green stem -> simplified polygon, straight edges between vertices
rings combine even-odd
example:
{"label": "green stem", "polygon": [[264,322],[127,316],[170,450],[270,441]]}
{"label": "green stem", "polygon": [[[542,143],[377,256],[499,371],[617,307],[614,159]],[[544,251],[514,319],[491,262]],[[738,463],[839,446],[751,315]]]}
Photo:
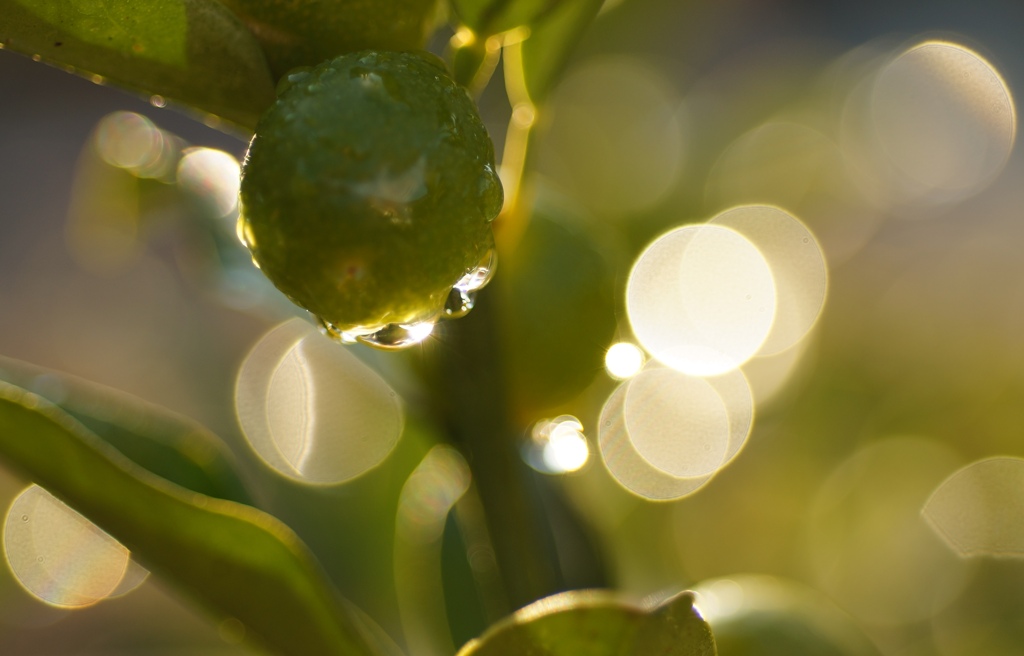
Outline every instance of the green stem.
{"label": "green stem", "polygon": [[446,332],[437,348],[432,390],[434,406],[440,412],[453,440],[467,459],[484,509],[486,526],[491,539],[498,568],[512,608],[518,608],[561,590],[562,586],[553,540],[530,481],[530,472],[520,457],[518,441],[520,436],[509,415],[500,360],[496,312],[491,295],[482,294],[475,309],[464,318],[445,324]]}

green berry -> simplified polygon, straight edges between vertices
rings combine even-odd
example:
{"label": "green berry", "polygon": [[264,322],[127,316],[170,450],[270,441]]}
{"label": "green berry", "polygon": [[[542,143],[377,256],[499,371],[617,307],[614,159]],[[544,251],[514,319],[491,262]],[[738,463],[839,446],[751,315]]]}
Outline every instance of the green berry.
{"label": "green berry", "polygon": [[279,289],[338,333],[363,336],[394,326],[431,322],[442,316],[453,287],[488,260],[494,246],[490,223],[502,206],[502,188],[495,172],[493,146],[469,96],[449,78],[442,63],[428,54],[365,51],[341,56],[311,69],[293,71],[283,79],[277,101],[260,120],[243,166],[239,231],[258,266]]}

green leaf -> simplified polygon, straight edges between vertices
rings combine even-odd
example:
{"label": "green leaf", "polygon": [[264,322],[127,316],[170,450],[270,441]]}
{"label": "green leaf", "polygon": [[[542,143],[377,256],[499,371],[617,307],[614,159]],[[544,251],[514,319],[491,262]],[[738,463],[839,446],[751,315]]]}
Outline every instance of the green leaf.
{"label": "green leaf", "polygon": [[247,637],[277,653],[297,656],[320,655],[379,655],[364,627],[348,609],[303,543],[291,530],[270,515],[243,505],[186,491],[141,469],[64,412],[36,395],[0,382],[0,458],[97,524],[127,547],[141,564],[192,596],[220,617],[234,617],[245,625]]}
{"label": "green leaf", "polygon": [[48,370],[15,360],[0,356],[0,380],[33,392],[51,402],[138,465],[152,473],[189,490],[209,496],[252,505],[251,498],[235,470],[233,459],[220,438],[196,423],[169,411],[118,391],[68,375]]}
{"label": "green leaf", "polygon": [[563,3],[542,21],[532,27],[529,37],[520,43],[509,46],[511,56],[506,58],[506,73],[510,86],[510,96],[525,94],[534,105],[541,105],[557,81],[573,50],[589,25],[596,16],[603,4],[603,0],[577,0]]}
{"label": "green leaf", "polygon": [[436,16],[436,0],[304,0],[300,2],[279,0],[221,0],[223,4],[235,13],[250,29],[263,46],[274,77],[278,79],[291,69],[302,66],[314,66],[342,54],[364,50],[380,50],[403,51],[423,48]]}
{"label": "green leaf", "polygon": [[517,612],[510,618],[492,627],[480,638],[465,645],[456,656],[522,656],[527,655],[550,656],[636,656],[643,655],[674,656],[715,656],[716,650],[710,629],[692,607],[693,598],[688,592],[677,595],[654,609],[646,610],[617,601],[610,593],[595,591],[574,591],[543,599]]}
{"label": "green leaf", "polygon": [[452,5],[461,22],[482,38],[517,28],[531,26],[564,4],[573,4],[560,0],[452,0]]}
{"label": "green leaf", "polygon": [[0,0],[0,42],[4,47],[61,66],[70,67],[83,76],[99,76],[115,84],[199,109],[252,131],[260,114],[274,100],[274,86],[261,48],[251,33],[226,9],[215,0]]}
{"label": "green leaf", "polygon": [[585,388],[602,369],[604,355],[614,336],[616,325],[612,268],[601,247],[587,230],[578,209],[542,189],[526,231],[514,250],[501,261],[501,272],[494,282],[500,294],[502,318],[500,323],[505,362],[513,404],[524,415],[534,419],[538,413],[572,399]]}

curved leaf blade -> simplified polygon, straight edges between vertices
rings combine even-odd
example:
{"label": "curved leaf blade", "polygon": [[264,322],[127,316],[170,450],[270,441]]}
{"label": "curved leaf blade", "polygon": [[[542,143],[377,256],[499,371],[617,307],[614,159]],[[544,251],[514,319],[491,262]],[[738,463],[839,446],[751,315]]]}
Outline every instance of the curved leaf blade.
{"label": "curved leaf blade", "polygon": [[531,25],[564,4],[564,0],[453,0],[452,5],[461,22],[478,35],[486,37],[517,28]]}
{"label": "curved leaf blade", "polygon": [[138,465],[154,474],[189,490],[213,497],[252,505],[252,499],[235,469],[233,460],[222,440],[211,432],[188,419],[124,393],[68,375],[0,356],[0,380],[37,394],[55,405]]}
{"label": "curved leaf blade", "polygon": [[85,76],[98,75],[115,84],[189,106],[251,130],[264,109],[274,101],[274,86],[263,52],[252,34],[217,0],[0,0],[0,43],[3,47],[69,68]]}
{"label": "curved leaf blade", "polygon": [[571,54],[587,28],[599,12],[604,0],[579,0],[564,3],[531,28],[529,37],[518,43],[508,46],[510,56],[506,58],[506,77],[511,97],[520,98],[525,95],[534,105],[541,105],[556,83]]}
{"label": "curved leaf blade", "polygon": [[146,568],[172,582],[220,616],[237,618],[246,626],[246,636],[280,654],[306,656],[310,654],[371,656],[378,654],[361,623],[343,605],[343,601],[329,583],[307,548],[290,529],[268,514],[243,505],[185,491],[142,470],[65,413],[33,394],[0,382],[0,458],[76,509],[125,545]]}
{"label": "curved leaf blade", "polygon": [[646,610],[617,601],[610,593],[598,591],[574,591],[543,599],[522,609],[506,620],[492,627],[480,638],[469,643],[456,656],[520,656],[524,654],[543,654],[547,656],[632,656],[640,654],[657,654],[661,656],[714,656],[717,652],[709,627],[693,608],[693,597],[688,593],[679,594],[652,610]]}
{"label": "curved leaf blade", "polygon": [[[581,211],[542,187],[538,192],[531,218],[515,249],[502,261],[502,274],[494,282],[501,303],[502,319],[499,324],[510,392],[514,406],[523,418],[534,417],[576,397],[602,369],[605,351],[613,339],[616,326],[613,268],[606,252],[580,217]],[[529,313],[521,312],[524,307],[532,309]]]}

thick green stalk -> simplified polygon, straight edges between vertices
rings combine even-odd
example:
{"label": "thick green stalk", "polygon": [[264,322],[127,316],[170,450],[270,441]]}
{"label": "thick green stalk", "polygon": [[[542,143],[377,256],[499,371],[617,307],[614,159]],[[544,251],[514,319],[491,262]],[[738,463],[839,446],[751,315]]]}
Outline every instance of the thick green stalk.
{"label": "thick green stalk", "polygon": [[512,608],[518,608],[563,589],[549,525],[536,498],[537,492],[530,480],[531,473],[520,457],[519,446],[520,432],[510,419],[501,368],[496,310],[493,299],[483,292],[475,309],[462,319],[444,324],[445,331],[439,338],[432,365],[434,383],[431,391],[435,408],[440,413],[453,441],[467,459],[483,506],[497,564]]}

